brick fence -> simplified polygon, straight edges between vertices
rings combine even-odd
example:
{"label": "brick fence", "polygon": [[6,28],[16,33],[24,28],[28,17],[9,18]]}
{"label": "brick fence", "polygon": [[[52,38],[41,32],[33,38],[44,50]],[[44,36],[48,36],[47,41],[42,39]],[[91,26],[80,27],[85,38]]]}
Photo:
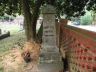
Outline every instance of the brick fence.
{"label": "brick fence", "polygon": [[[59,23],[60,27],[60,31],[58,32],[57,33],[57,37],[59,40],[58,39],[59,47],[60,47],[62,46],[64,51],[66,51],[66,54],[69,68],[70,72],[96,72],[96,33],[94,32],[89,31],[82,29],[70,26],[69,26],[65,23],[67,23],[67,21],[61,20]],[[58,31],[59,27],[57,27],[57,29]],[[56,26],[58,26],[57,24]]]}

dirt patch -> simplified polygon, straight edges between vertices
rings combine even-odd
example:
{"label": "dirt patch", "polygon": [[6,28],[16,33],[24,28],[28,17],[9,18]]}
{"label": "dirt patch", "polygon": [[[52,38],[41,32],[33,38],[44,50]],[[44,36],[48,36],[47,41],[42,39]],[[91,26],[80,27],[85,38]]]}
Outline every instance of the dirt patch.
{"label": "dirt patch", "polygon": [[30,58],[31,60],[28,64],[29,67],[27,67],[26,71],[30,71],[31,69],[31,72],[37,72],[37,61],[39,57],[40,47],[40,45],[38,43],[34,42],[26,42],[25,46],[24,47],[24,51],[22,52],[29,52],[30,54]]}
{"label": "dirt patch", "polygon": [[[38,71],[37,70],[37,62],[40,50],[40,45],[38,43],[34,42],[26,42],[26,44],[24,46],[23,50],[21,50],[20,46],[16,45],[14,45],[14,48],[8,53],[10,54],[7,54],[4,58],[3,56],[1,63],[0,61],[0,66],[1,64],[4,68],[4,72],[28,72],[26,71],[30,70],[34,72]],[[21,55],[21,53],[25,52],[28,51],[29,51],[30,55],[30,57],[31,61],[28,63],[26,63],[23,59]]]}

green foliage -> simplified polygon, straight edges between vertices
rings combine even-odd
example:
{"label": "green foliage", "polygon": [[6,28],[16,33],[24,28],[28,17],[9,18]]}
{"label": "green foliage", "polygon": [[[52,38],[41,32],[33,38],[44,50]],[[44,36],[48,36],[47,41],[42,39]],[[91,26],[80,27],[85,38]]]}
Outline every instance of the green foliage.
{"label": "green foliage", "polygon": [[[95,0],[93,0],[89,2],[89,0],[81,0],[83,1],[77,0],[42,0],[41,4],[42,3],[41,7],[42,6],[46,4],[50,4],[56,7],[57,11],[55,12],[57,12],[57,16],[60,17],[60,15],[62,15],[66,14],[66,18],[67,17],[75,16],[73,17],[81,16],[85,14],[85,10],[84,9],[87,4],[87,9],[90,10],[90,9],[95,10],[96,10],[95,7],[96,9],[96,5],[93,4],[95,4]],[[0,0],[0,16],[4,16],[5,13],[9,15],[17,16],[16,15],[17,13],[22,14],[24,14],[23,9],[22,11],[23,7],[23,3],[21,2],[24,0]],[[36,4],[35,6],[37,0],[29,0],[27,1],[29,5],[29,9],[31,10],[29,10],[32,15],[34,11]]]}
{"label": "green foliage", "polygon": [[16,13],[20,13],[19,14],[21,13],[20,9],[21,11],[21,7],[20,3],[21,5],[20,0],[0,0],[0,16],[4,16],[5,13],[9,15],[14,15],[14,17]]}
{"label": "green foliage", "polygon": [[4,72],[4,67],[2,66],[0,66],[0,72]]}
{"label": "green foliage", "polygon": [[96,11],[96,0],[89,0],[88,4],[87,4],[86,8],[88,11],[93,10],[91,11]]}
{"label": "green foliage", "polygon": [[81,24],[84,25],[90,25],[92,22],[92,18],[90,12],[88,12],[83,16],[81,18]]}
{"label": "green foliage", "polygon": [[75,22],[73,21],[79,21],[80,23],[80,17],[71,17],[71,21]]}
{"label": "green foliage", "polygon": [[84,9],[85,6],[88,1],[89,0],[82,0],[84,1],[76,0],[62,0],[61,2],[58,0],[57,5],[57,7],[59,11],[58,10],[59,14],[58,12],[59,15],[61,12],[62,15],[66,14],[66,17],[71,17],[72,16],[76,17],[79,16],[84,15],[85,12]]}

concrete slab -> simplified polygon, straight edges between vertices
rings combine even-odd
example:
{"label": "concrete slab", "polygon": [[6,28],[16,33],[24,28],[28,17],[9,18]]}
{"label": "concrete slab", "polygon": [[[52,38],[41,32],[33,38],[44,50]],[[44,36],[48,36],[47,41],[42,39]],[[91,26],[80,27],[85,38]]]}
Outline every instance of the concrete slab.
{"label": "concrete slab", "polygon": [[38,65],[38,72],[58,72],[62,70],[63,70],[63,62],[61,61],[57,61],[59,62],[48,62],[50,63],[46,62],[40,63]]}

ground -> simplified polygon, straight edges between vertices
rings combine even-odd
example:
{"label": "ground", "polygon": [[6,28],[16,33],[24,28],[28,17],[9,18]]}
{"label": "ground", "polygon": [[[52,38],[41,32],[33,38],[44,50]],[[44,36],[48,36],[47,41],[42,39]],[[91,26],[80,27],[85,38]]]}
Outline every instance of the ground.
{"label": "ground", "polygon": [[[11,32],[11,36],[4,39],[0,40],[0,72],[26,72],[30,70],[30,69],[34,71],[33,72],[37,71],[37,62],[40,49],[40,45],[34,42],[26,42],[26,39],[24,31],[25,30],[18,32],[20,26],[18,25],[13,25],[9,24],[5,26],[7,27],[4,27],[4,24],[1,24],[0,26],[3,30],[6,29],[4,30],[9,30]],[[21,55],[23,51],[24,53],[27,49],[27,51],[29,50],[31,54],[31,61],[28,63],[25,62],[22,56]]]}
{"label": "ground", "polygon": [[[19,32],[18,32],[20,28],[20,26],[18,25],[12,25],[10,24],[6,25],[6,28],[4,24],[1,24],[0,27],[1,28],[4,30],[4,29],[6,30],[10,30],[11,32],[11,36],[2,40],[0,40],[0,72],[26,72],[32,70],[30,71],[37,72],[38,68],[37,70],[37,62],[40,49],[40,45],[34,42],[26,42],[26,38],[24,32],[24,30]],[[25,51],[29,51],[30,55],[31,54],[30,58],[31,56],[31,61],[28,63],[25,62],[21,54],[24,52],[27,52]],[[88,29],[94,30],[93,29],[93,28],[96,29],[96,26],[93,27],[92,25],[91,28],[88,26],[85,27]],[[78,27],[82,27],[82,28],[86,26],[75,26]],[[38,23],[39,27],[37,25],[38,30],[40,26]],[[94,31],[96,31],[95,29]]]}
{"label": "ground", "polygon": [[[25,49],[21,50],[20,47],[21,46],[15,45],[14,44],[14,48],[11,50],[10,51],[8,54],[3,57],[2,58],[2,62],[1,60],[0,65],[2,65],[4,69],[4,70],[1,71],[4,72],[2,71],[7,72],[26,72],[26,70],[34,69],[37,70],[37,62],[40,49],[40,46],[38,44],[34,43],[35,44],[30,44],[30,42],[25,44],[26,46],[23,47],[28,48],[28,50],[31,49],[30,51],[31,55],[31,62],[27,63],[24,61],[21,55],[22,52],[27,50]],[[33,45],[35,47],[33,50]],[[35,70],[34,72],[36,72]]]}

